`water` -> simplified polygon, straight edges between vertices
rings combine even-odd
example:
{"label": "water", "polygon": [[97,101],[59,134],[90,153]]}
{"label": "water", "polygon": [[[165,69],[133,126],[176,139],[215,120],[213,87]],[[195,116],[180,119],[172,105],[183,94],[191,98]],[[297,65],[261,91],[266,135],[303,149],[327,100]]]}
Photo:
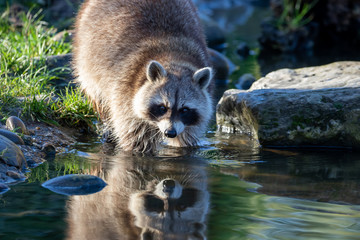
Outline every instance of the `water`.
{"label": "water", "polygon": [[[159,157],[139,157],[126,155],[108,156],[101,153],[101,144],[79,144],[77,148],[69,153],[60,154],[31,171],[26,182],[11,186],[11,190],[0,197],[0,239],[140,239],[140,236],[161,236],[168,240],[175,235],[182,239],[189,236],[205,236],[209,239],[360,239],[360,176],[358,172],[360,165],[360,154],[348,151],[279,149],[261,149],[248,139],[242,137],[210,136],[208,144],[202,148],[189,151],[177,151],[165,148]],[[51,178],[73,173],[83,173],[96,175],[104,179],[108,185],[101,192],[84,196],[65,196],[54,193],[42,187],[41,183]],[[165,202],[159,201],[159,196],[164,185],[164,180],[172,180],[176,182],[175,191],[177,200]]]}
{"label": "water", "polygon": [[[187,151],[176,152],[172,149],[164,149],[162,156],[154,158],[122,155],[116,156],[107,156],[101,153],[102,145],[95,139],[79,142],[74,150],[56,156],[29,172],[27,181],[11,186],[11,190],[0,196],[0,239],[53,239],[137,239],[161,236],[167,239],[180,239],[190,236],[194,239],[241,239],[360,239],[360,153],[327,149],[263,149],[249,139],[225,135],[217,136],[210,134],[208,144],[191,152]],[[346,53],[342,55],[330,53],[318,56],[258,56],[258,39],[261,19],[270,15],[267,5],[251,5],[262,1],[242,1],[224,1],[225,5],[233,2],[238,4],[230,11],[210,7],[208,13],[228,30],[229,47],[225,53],[238,67],[232,75],[230,87],[234,86],[239,76],[250,71],[257,79],[270,71],[283,67],[299,67],[323,64],[336,60],[349,60],[357,58]],[[48,179],[74,173],[92,174],[103,178],[109,185],[100,192],[85,196],[66,196],[54,193],[40,185]],[[256,54],[243,59],[236,55],[237,44],[242,41],[246,41]],[[165,185],[171,188],[172,183],[177,200],[161,201],[156,196],[163,194],[161,190]],[[239,10],[244,14],[239,17]]]}

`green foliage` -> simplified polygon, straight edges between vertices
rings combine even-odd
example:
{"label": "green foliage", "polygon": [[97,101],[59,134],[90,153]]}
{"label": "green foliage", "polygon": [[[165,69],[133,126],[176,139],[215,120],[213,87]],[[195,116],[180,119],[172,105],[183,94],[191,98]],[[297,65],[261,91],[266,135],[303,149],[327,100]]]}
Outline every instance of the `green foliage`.
{"label": "green foliage", "polygon": [[9,115],[21,115],[34,121],[41,121],[57,125],[61,123],[73,126],[91,127],[95,118],[95,112],[91,109],[89,101],[77,90],[66,88],[64,92],[58,97],[56,97],[54,82],[64,71],[64,69],[48,69],[45,63],[46,56],[70,53],[72,44],[64,42],[64,39],[57,41],[52,38],[56,32],[54,28],[47,26],[47,23],[42,21],[41,11],[32,14],[32,10],[27,13],[20,13],[15,16],[8,9],[0,14],[0,90],[0,116],[5,117]]}
{"label": "green foliage", "polygon": [[318,1],[316,0],[309,3],[307,3],[302,0],[283,0],[283,11],[279,18],[276,21],[276,27],[282,30],[291,30],[289,31],[295,30],[304,26],[310,22],[312,22],[311,21],[313,17],[309,14],[310,12],[317,3]]}
{"label": "green foliage", "polygon": [[62,120],[66,125],[73,126],[85,125],[90,127],[93,126],[93,121],[97,119],[97,116],[94,111],[89,100],[84,96],[78,88],[74,88],[66,87],[63,93],[60,93],[60,101],[55,102],[52,106],[53,111],[54,111],[58,118]]}
{"label": "green foliage", "polygon": [[74,154],[64,154],[62,157],[58,158],[54,162],[54,170],[55,176],[53,177],[61,176],[69,174],[89,174],[91,171],[92,166],[88,159],[81,157],[77,156]]}

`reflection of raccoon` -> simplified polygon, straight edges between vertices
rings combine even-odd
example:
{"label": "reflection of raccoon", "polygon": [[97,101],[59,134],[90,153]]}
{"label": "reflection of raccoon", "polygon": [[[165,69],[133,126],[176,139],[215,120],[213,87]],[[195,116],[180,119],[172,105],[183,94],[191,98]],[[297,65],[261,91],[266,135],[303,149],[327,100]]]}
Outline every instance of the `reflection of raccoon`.
{"label": "reflection of raccoon", "polygon": [[73,196],[69,201],[68,223],[69,228],[68,239],[178,239],[205,239],[206,219],[209,203],[209,194],[207,190],[207,178],[204,166],[194,164],[182,159],[159,161],[159,159],[152,160],[135,158],[131,159],[127,157],[122,159],[117,158],[109,169],[103,169],[108,186],[100,192],[92,195],[84,196]]}
{"label": "reflection of raccoon", "polygon": [[108,122],[112,131],[122,150],[147,152],[155,150],[159,142],[165,137],[169,144],[175,146],[193,146],[199,144],[199,136],[203,133],[212,113],[212,102],[210,94],[212,88],[212,70],[209,66],[208,54],[204,37],[194,6],[190,0],[159,0],[155,1],[143,0],[88,0],[83,6],[77,18],[74,51],[74,65],[80,86],[92,100]]}

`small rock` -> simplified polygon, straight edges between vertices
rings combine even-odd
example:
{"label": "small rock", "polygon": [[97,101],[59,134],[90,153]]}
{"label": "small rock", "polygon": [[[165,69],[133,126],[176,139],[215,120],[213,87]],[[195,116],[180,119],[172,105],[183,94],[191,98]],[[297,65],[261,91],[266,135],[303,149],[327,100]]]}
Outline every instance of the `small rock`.
{"label": "small rock", "polygon": [[31,146],[32,145],[34,140],[33,137],[29,136],[30,135],[26,135],[23,137],[23,141],[25,145],[27,145]]}
{"label": "small rock", "polygon": [[0,129],[0,135],[1,135],[7,138],[16,144],[24,145],[25,144],[22,138],[16,134],[10,131],[4,129]]}
{"label": "small rock", "polygon": [[6,164],[10,166],[14,166],[22,170],[23,168],[27,167],[27,163],[23,153],[19,147],[14,143],[7,138],[1,135],[0,136],[0,162],[4,162]]}
{"label": "small rock", "polygon": [[11,189],[5,184],[1,183],[0,184],[0,194],[3,194],[9,190]]}
{"label": "small rock", "polygon": [[248,90],[251,86],[256,80],[254,76],[252,74],[248,73],[247,73],[243,75],[239,78],[237,85],[236,83],[236,87],[239,89],[245,90]]}
{"label": "small rock", "polygon": [[24,179],[24,175],[23,177],[20,173],[13,171],[7,171],[6,174],[7,176],[15,180],[17,180]]}
{"label": "small rock", "polygon": [[22,133],[28,135],[28,131],[27,128],[24,123],[21,119],[15,116],[12,116],[7,119],[6,124],[7,128],[12,131],[16,131],[18,133]]}
{"label": "small rock", "polygon": [[51,144],[50,143],[46,143],[42,146],[41,151],[43,152],[47,155],[45,156],[55,156],[56,152],[56,148]]}
{"label": "small rock", "polygon": [[57,177],[49,180],[42,184],[43,187],[48,189],[54,192],[65,195],[86,195],[95,193],[100,191],[107,185],[101,178],[91,175],[87,175],[71,174],[68,175]]}

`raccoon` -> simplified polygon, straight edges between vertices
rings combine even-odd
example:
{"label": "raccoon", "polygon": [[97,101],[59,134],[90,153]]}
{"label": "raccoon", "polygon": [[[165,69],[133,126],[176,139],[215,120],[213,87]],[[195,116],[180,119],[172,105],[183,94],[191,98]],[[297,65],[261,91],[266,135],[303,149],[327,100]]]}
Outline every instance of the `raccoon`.
{"label": "raccoon", "polygon": [[103,178],[109,184],[100,192],[85,196],[72,196],[67,203],[67,223],[67,240],[127,239],[206,239],[206,224],[209,207],[209,193],[207,189],[207,180],[206,165],[198,159],[162,159],[146,159],[139,157],[123,155],[103,160],[101,167],[92,169],[98,172],[90,172]]}
{"label": "raccoon", "polygon": [[73,64],[78,84],[93,102],[96,108],[121,149],[126,151],[151,152],[157,149],[159,143],[164,142],[172,146],[195,146],[199,144],[199,138],[204,132],[212,113],[213,70],[209,65],[209,58],[204,35],[197,15],[197,11],[191,0],[88,0],[82,6],[76,21],[76,32],[74,40],[74,55]]}

